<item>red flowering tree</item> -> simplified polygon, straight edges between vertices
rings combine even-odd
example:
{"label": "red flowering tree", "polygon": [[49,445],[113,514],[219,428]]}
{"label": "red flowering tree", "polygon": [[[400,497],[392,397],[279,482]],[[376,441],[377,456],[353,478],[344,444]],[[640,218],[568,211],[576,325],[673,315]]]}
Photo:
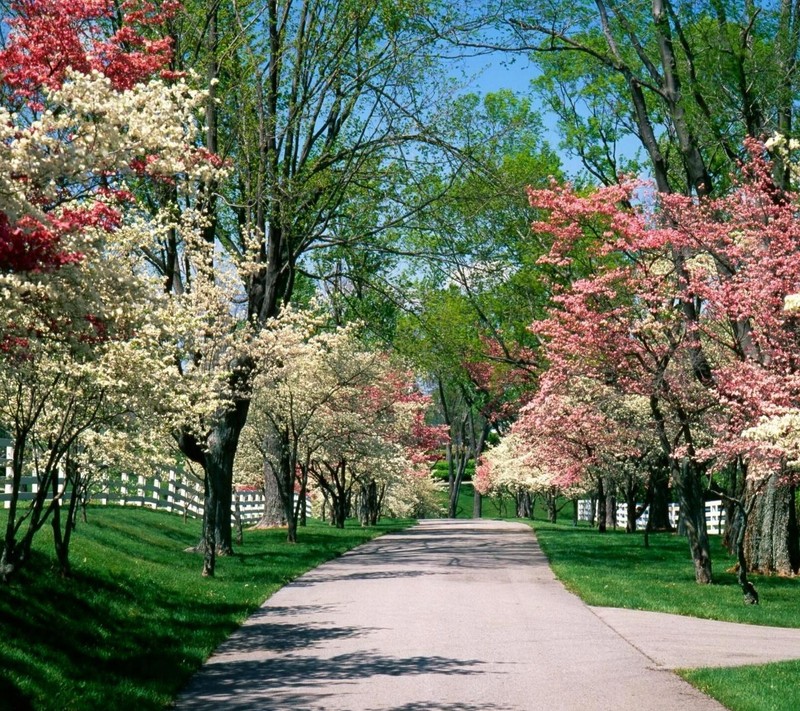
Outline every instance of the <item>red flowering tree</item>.
{"label": "red flowering tree", "polygon": [[[70,135],[69,127],[49,120],[58,103],[52,99],[72,76],[99,74],[118,91],[126,90],[166,69],[171,58],[170,39],[147,39],[147,33],[160,24],[178,6],[174,1],[159,5],[143,0],[126,0],[118,10],[113,0],[20,0],[10,3],[10,13],[5,19],[6,37],[0,55],[4,133],[10,134],[4,147],[5,160],[13,159],[2,181],[13,197],[0,202],[0,272],[50,270],[79,259],[80,253],[65,246],[65,236],[99,223],[108,228],[116,227],[120,216],[108,202],[114,172],[123,165],[95,164],[92,151],[82,152],[86,147],[80,134]],[[105,196],[106,202],[87,201],[87,189]],[[100,121],[101,117],[88,115],[88,122]],[[74,203],[70,210],[59,209],[66,203]],[[99,154],[104,147],[101,143],[93,153]]]}

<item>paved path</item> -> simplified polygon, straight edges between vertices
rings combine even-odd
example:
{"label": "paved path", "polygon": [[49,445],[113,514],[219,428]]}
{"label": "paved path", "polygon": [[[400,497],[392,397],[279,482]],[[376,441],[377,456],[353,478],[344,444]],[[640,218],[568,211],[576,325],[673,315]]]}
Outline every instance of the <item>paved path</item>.
{"label": "paved path", "polygon": [[[701,711],[724,708],[668,671],[678,666],[708,666],[732,658],[737,664],[800,656],[800,630],[766,631],[762,628],[677,618],[701,646],[687,649],[681,643],[686,637],[665,634],[675,622],[674,616],[587,607],[555,580],[529,528],[521,523],[483,521],[427,521],[405,532],[384,536],[308,573],[274,595],[243,627],[219,648],[178,700],[178,709],[398,711],[532,711],[540,709],[594,711],[642,707],[652,711]],[[773,647],[780,637],[778,657],[740,656],[748,632]],[[719,643],[708,643],[708,633]]]}

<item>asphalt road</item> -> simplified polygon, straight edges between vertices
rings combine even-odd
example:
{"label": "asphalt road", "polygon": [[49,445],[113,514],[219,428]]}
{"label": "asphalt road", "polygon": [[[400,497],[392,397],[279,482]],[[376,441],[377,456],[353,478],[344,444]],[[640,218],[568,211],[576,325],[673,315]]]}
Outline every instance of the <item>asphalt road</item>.
{"label": "asphalt road", "polygon": [[649,711],[701,711],[724,708],[671,673],[672,668],[752,663],[800,657],[800,630],[779,630],[607,608],[589,608],[556,581],[528,526],[513,522],[430,520],[406,531],[382,537],[308,573],[274,595],[208,661],[178,699],[177,709],[215,709],[392,711],[501,711],[645,709]]}

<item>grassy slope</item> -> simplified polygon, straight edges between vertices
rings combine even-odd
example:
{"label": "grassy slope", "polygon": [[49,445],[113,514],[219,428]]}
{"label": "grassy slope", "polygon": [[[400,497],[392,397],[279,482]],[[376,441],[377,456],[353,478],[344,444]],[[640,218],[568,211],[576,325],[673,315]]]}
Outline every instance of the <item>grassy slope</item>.
{"label": "grassy slope", "polygon": [[[78,527],[72,550],[74,578],[62,581],[52,572],[49,556],[38,552],[31,569],[9,586],[0,586],[0,708],[73,709],[162,709],[215,647],[273,592],[305,571],[381,533],[402,527],[411,522],[391,522],[369,530],[354,526],[340,531],[318,523],[300,531],[300,544],[287,545],[284,530],[245,532],[245,543],[232,558],[220,558],[215,579],[200,578],[200,558],[183,550],[199,541],[200,529],[198,521],[183,522],[180,516],[137,509],[100,507],[89,510],[89,522]],[[49,546],[45,532],[39,546]]]}
{"label": "grassy slope", "polygon": [[[627,535],[618,531],[602,535],[588,528],[549,524],[536,521],[537,538],[559,579],[589,604],[659,611],[737,622],[788,627],[800,627],[797,604],[800,593],[800,579],[753,576],[761,597],[760,606],[745,606],[733,573],[725,570],[734,562],[722,548],[718,537],[712,537],[712,559],[715,564],[714,585],[702,586],[695,584],[686,540],[671,534],[654,534],[650,550],[643,548],[641,534]],[[781,711],[800,708],[800,660],[783,663],[725,669],[683,670],[682,676],[735,711]]]}

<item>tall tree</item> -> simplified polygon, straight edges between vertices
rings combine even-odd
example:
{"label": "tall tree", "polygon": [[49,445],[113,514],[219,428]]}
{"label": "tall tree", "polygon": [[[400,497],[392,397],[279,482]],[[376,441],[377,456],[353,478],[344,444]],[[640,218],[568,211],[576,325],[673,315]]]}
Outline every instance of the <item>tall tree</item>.
{"label": "tall tree", "polygon": [[[428,123],[436,102],[431,100],[430,45],[416,18],[427,6],[328,0],[251,2],[218,1],[198,4],[174,23],[179,69],[194,64],[204,67],[217,88],[206,117],[206,147],[228,162],[230,174],[205,196],[214,217],[205,230],[205,240],[219,247],[211,256],[216,273],[238,279],[238,316],[257,331],[294,298],[314,267],[312,253],[345,245],[356,250],[385,247],[377,237],[419,209],[411,193],[398,188],[397,176],[413,175],[413,166],[441,143]],[[206,541],[222,552],[231,551],[230,507],[233,457],[249,410],[248,380],[254,363],[244,353],[233,361],[231,389],[236,395],[234,407],[219,412],[200,441],[190,435],[180,439],[184,452],[204,466],[209,493],[208,510],[215,512],[213,526],[207,521]],[[184,247],[172,238],[150,250],[170,289],[177,294],[193,276],[182,257]],[[369,211],[375,222],[365,223],[362,206],[367,198],[377,208]],[[210,560],[206,572],[214,570]]]}
{"label": "tall tree", "polygon": [[790,134],[793,114],[792,88],[796,86],[800,9],[790,0],[777,2],[653,0],[646,4],[622,4],[614,0],[583,0],[567,7],[549,0],[521,3],[516,0],[501,0],[487,8],[466,2],[468,22],[451,23],[445,35],[454,42],[528,55],[541,72],[535,83],[549,106],[560,117],[564,146],[583,160],[589,172],[606,185],[616,182],[621,168],[632,167],[620,155],[620,141],[633,138],[644,150],[654,179],[662,192],[708,194],[729,184],[727,177],[740,154],[745,137],[762,138],[776,130]]}
{"label": "tall tree", "polygon": [[[526,238],[534,212],[525,200],[525,186],[533,182],[545,185],[549,175],[559,174],[558,159],[541,136],[541,119],[528,101],[506,90],[482,98],[470,93],[456,99],[449,139],[470,156],[475,169],[454,177],[447,198],[430,211],[412,243],[421,256],[413,261],[415,286],[408,314],[400,320],[395,346],[407,353],[430,379],[444,420],[452,429],[447,454],[449,474],[449,513],[454,517],[460,485],[468,462],[478,459],[491,429],[507,427],[513,417],[513,402],[534,376],[533,340],[526,328],[530,320],[540,315],[548,296],[536,261],[543,249]],[[475,515],[479,515],[480,496],[476,496]]]}
{"label": "tall tree", "polygon": [[[205,157],[194,148],[195,109],[203,97],[168,74],[158,77],[169,60],[169,41],[146,39],[151,28],[165,19],[159,8],[148,2],[129,3],[127,13],[113,14],[111,4],[75,1],[66,5],[42,0],[12,3],[2,26],[5,47],[0,51],[2,148],[0,215],[0,299],[7,320],[0,327],[0,365],[5,393],[0,425],[12,434],[15,446],[11,503],[2,556],[3,577],[25,562],[34,534],[51,519],[60,569],[68,574],[69,535],[76,519],[78,450],[86,433],[125,425],[124,419],[139,416],[145,392],[165,391],[169,377],[158,364],[171,349],[158,324],[161,305],[140,263],[128,258],[131,245],[145,239],[148,229],[139,218],[138,204],[129,189],[131,182],[171,182],[188,197],[207,168]],[[41,488],[24,514],[18,508],[22,472],[33,472]],[[164,374],[161,386],[122,367],[126,351],[132,362],[148,362],[149,375]],[[60,510],[72,485],[73,490],[63,530]],[[67,462],[66,492],[58,490],[58,473]],[[27,520],[27,530],[19,541],[18,534]]]}

